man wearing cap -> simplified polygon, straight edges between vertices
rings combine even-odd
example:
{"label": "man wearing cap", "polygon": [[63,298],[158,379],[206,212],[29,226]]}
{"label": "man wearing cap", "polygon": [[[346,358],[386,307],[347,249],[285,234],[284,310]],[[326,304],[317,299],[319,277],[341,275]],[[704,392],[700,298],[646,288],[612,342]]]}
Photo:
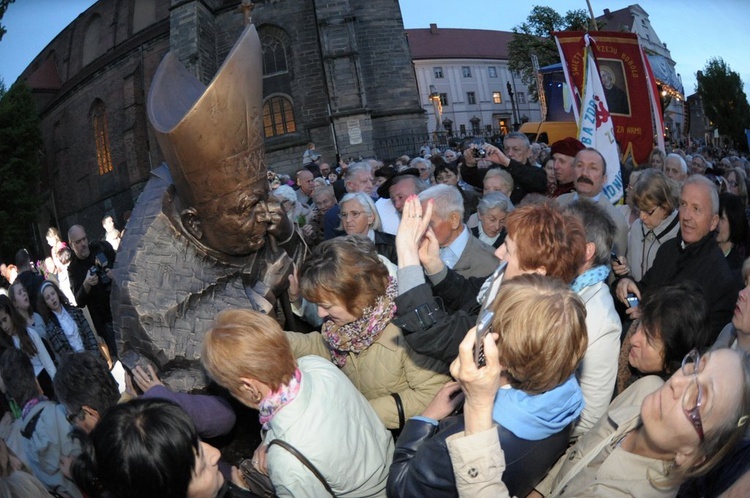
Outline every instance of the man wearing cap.
{"label": "man wearing cap", "polygon": [[416,168],[408,168],[387,179],[377,190],[379,197],[376,205],[381,221],[384,232],[395,235],[397,232],[404,203],[409,196],[418,194],[424,189],[420,181],[420,171]]}
{"label": "man wearing cap", "polygon": [[555,198],[574,191],[574,181],[576,177],[575,162],[575,155],[586,147],[575,138],[568,137],[552,144],[551,149],[551,155],[554,160],[554,169],[557,186],[551,197]]}

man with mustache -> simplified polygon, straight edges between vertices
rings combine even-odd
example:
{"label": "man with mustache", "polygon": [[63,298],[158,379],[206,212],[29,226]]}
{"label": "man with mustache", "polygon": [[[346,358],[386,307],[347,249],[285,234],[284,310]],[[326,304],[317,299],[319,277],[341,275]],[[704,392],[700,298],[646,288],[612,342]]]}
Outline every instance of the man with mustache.
{"label": "man with mustache", "polygon": [[584,148],[577,153],[574,160],[575,170],[574,191],[557,197],[559,205],[564,206],[579,198],[587,198],[601,206],[613,220],[617,226],[617,230],[612,251],[619,256],[625,255],[627,247],[628,227],[627,223],[620,211],[611,203],[603,193],[603,187],[607,181],[606,168],[606,162],[602,154],[593,148]]}

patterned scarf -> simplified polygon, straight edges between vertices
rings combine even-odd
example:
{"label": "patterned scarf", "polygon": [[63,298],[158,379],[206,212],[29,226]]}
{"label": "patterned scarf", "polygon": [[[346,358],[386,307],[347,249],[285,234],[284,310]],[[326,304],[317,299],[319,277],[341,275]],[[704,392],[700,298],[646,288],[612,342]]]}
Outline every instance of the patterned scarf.
{"label": "patterned scarf", "polygon": [[571,283],[570,287],[574,292],[579,293],[584,288],[606,280],[610,272],[610,267],[603,265],[592,268],[580,275]]}
{"label": "patterned scarf", "polygon": [[374,343],[396,313],[395,297],[397,296],[397,285],[393,278],[389,278],[388,286],[384,295],[378,297],[375,304],[364,309],[361,318],[338,328],[331,320],[324,322],[321,331],[331,353],[332,362],[340,368],[345,366],[347,359],[347,353],[351,352],[357,354],[365,350]]}
{"label": "patterned scarf", "polygon": [[259,418],[264,430],[268,430],[270,421],[281,408],[296,398],[300,390],[302,373],[298,367],[287,385],[281,385],[277,391],[268,394],[261,402],[259,406],[259,410],[260,414]]}

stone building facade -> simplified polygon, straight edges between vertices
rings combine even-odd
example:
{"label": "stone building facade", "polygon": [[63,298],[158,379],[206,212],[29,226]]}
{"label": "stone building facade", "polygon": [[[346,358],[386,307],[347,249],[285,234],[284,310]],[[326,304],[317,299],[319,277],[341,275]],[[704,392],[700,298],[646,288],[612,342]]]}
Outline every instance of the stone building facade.
{"label": "stone building facade", "polygon": [[[91,238],[104,237],[100,221],[105,214],[113,215],[117,225],[122,227],[125,213],[131,210],[151,172],[163,159],[147,118],[145,104],[151,81],[161,59],[170,49],[202,81],[208,85],[244,27],[246,13],[239,0],[100,0],[69,24],[35,59],[20,77],[31,87],[41,116],[45,153],[45,171],[41,180],[48,199],[39,223],[40,233],[53,224],[64,232],[74,223],[84,224]],[[398,1],[389,0],[257,0],[250,15],[260,35],[264,53],[264,120],[268,168],[292,174],[301,164],[302,154],[311,140],[327,162],[335,162],[337,150],[341,157],[373,156],[379,142],[401,135],[426,132],[426,116],[422,109]]]}

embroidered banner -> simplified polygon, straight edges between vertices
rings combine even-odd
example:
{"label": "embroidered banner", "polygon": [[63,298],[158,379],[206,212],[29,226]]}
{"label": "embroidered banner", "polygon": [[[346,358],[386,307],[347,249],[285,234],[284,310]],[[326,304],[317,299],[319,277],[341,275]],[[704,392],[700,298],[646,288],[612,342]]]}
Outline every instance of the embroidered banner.
{"label": "embroidered banner", "polygon": [[[650,95],[650,69],[647,58],[643,57],[636,33],[604,32],[590,32],[595,59],[607,104],[614,126],[615,135],[620,146],[620,157],[624,163],[630,156],[636,164],[646,163],[655,142],[663,144],[663,126],[654,125],[654,116],[661,116],[662,112],[657,99]],[[585,75],[584,32],[557,32],[555,36],[567,81],[580,105],[580,101]]]}

